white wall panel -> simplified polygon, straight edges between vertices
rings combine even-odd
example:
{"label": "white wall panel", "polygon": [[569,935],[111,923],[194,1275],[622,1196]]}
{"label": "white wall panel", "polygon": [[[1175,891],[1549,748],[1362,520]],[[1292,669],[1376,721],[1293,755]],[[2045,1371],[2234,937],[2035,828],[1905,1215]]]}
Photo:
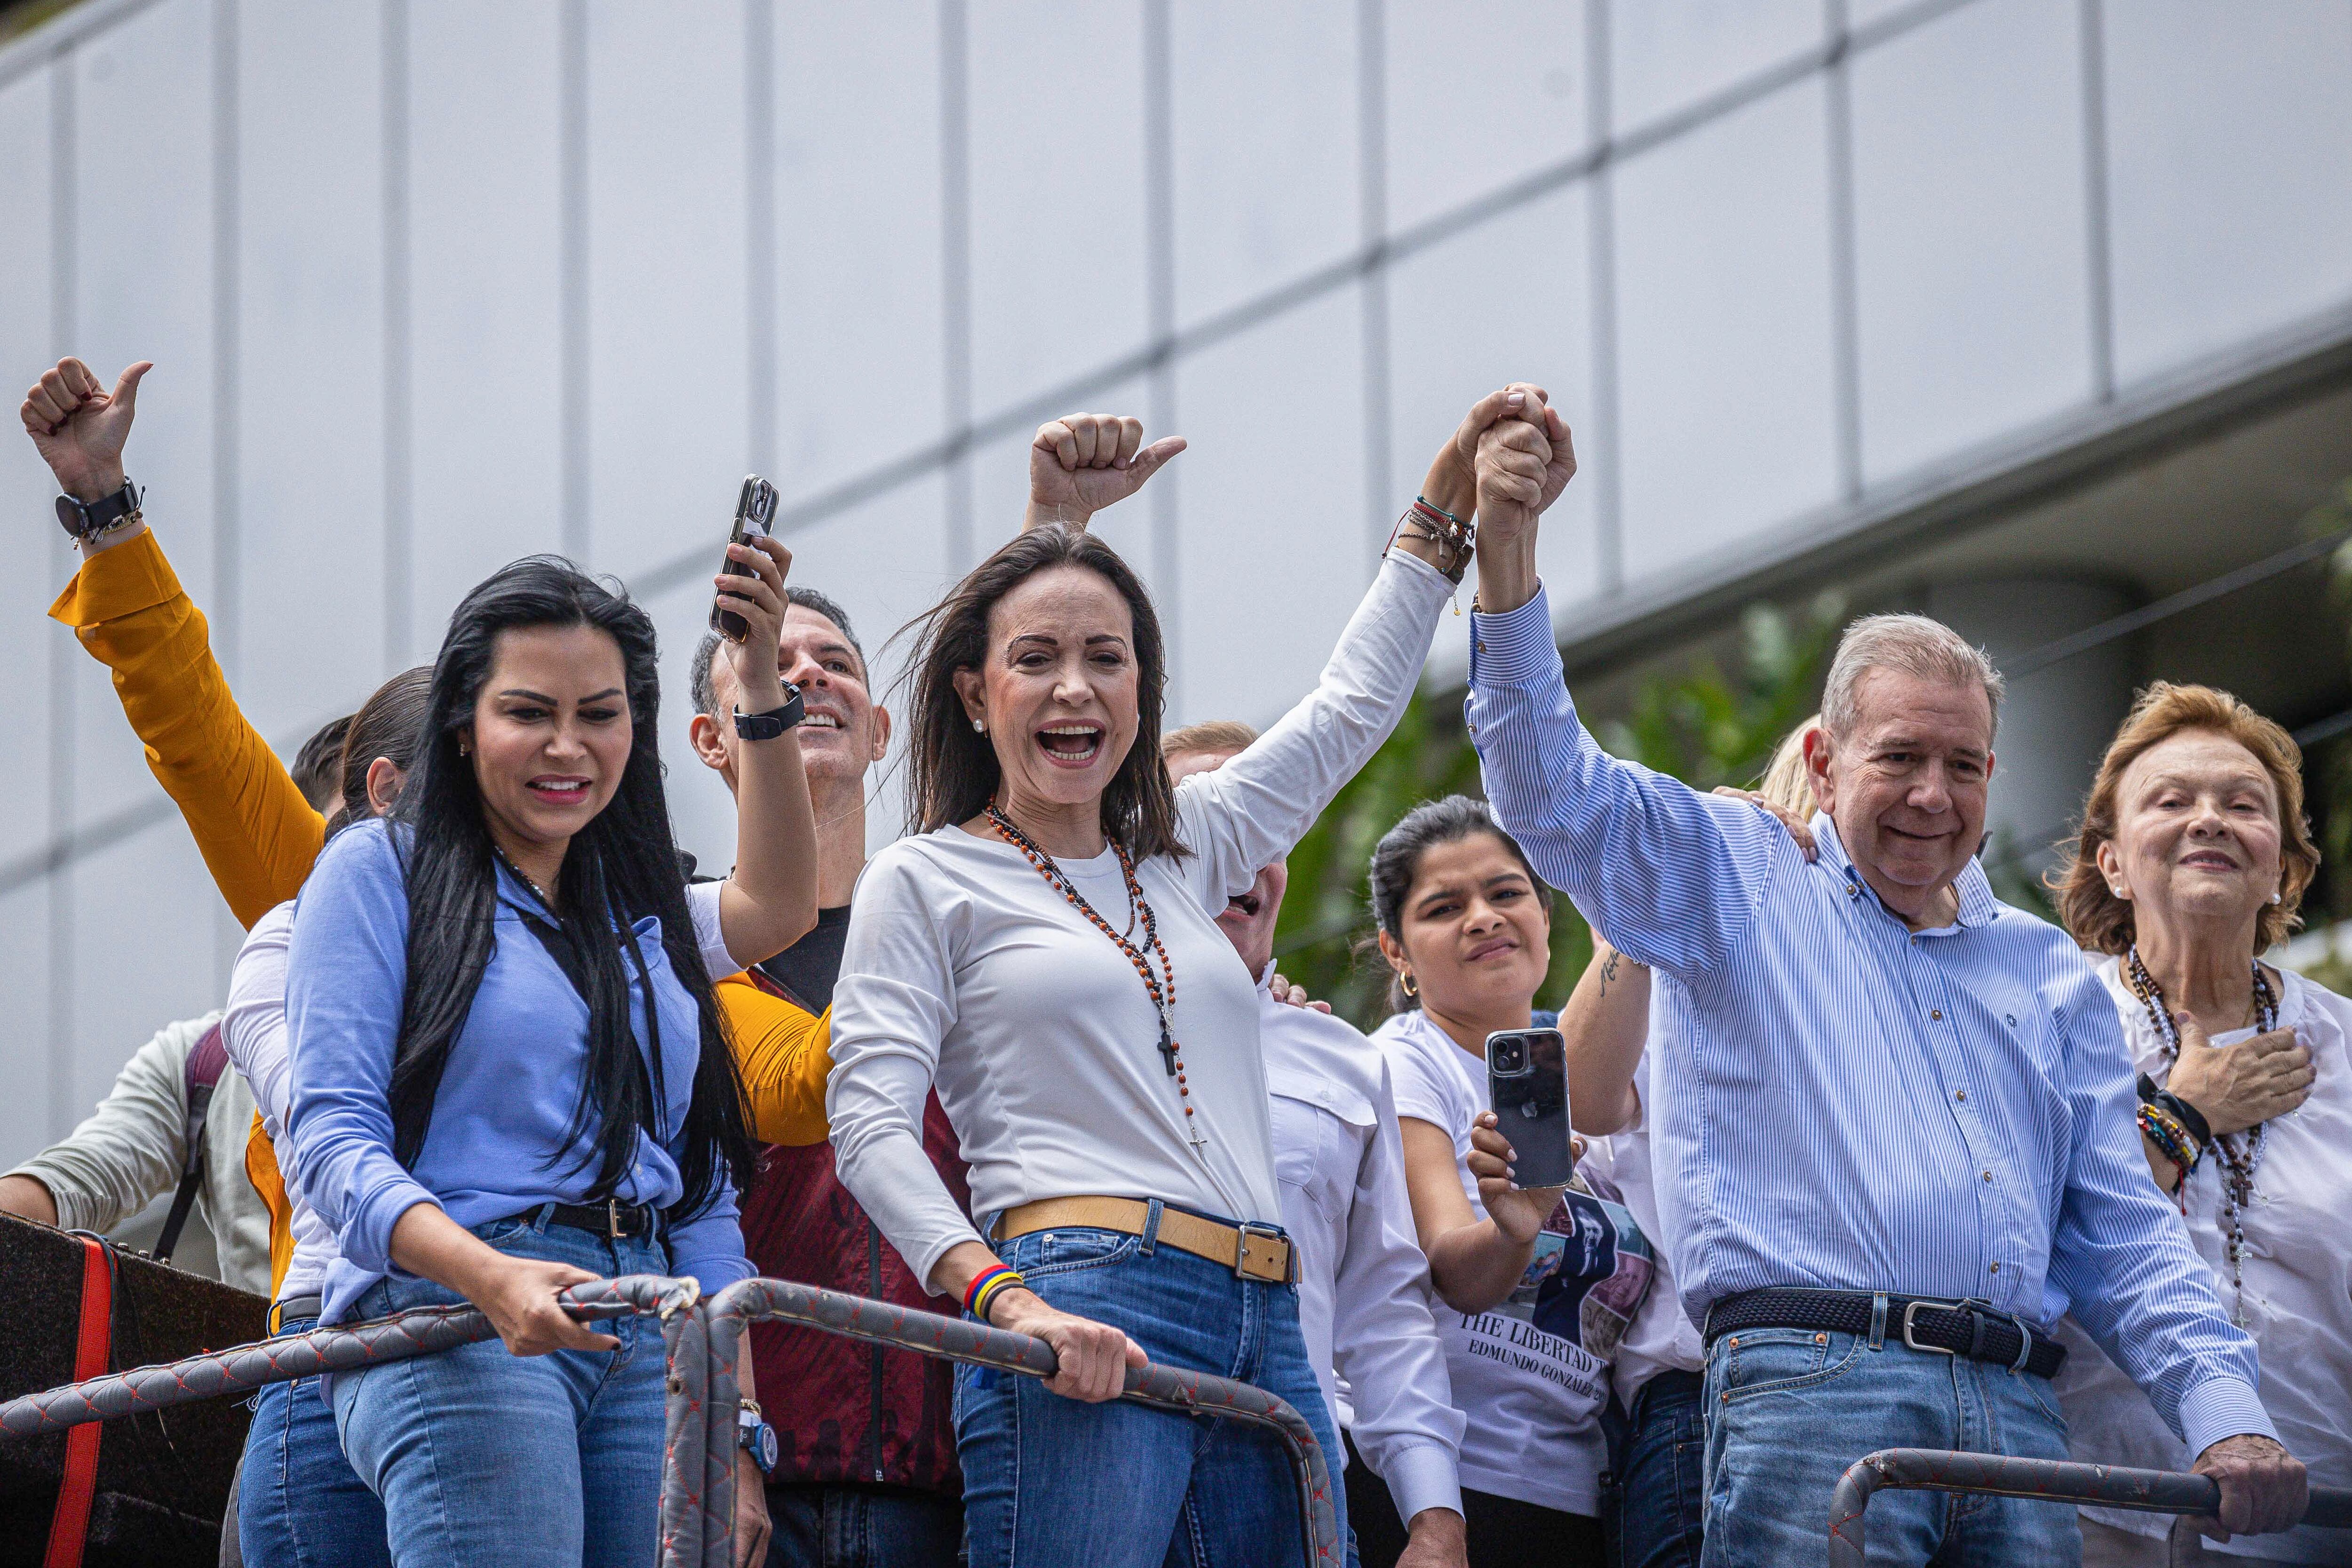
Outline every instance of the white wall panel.
{"label": "white wall panel", "polygon": [[[163,0],[74,50],[74,320],[70,345],[109,385],[126,364],[144,357],[157,365],[141,388],[136,427],[125,452],[129,473],[148,489],[147,516],[189,592],[220,624],[223,595],[214,578],[214,320],[211,30],[204,0]],[[101,666],[79,655],[70,661],[76,713],[73,795],[77,822],[86,823],[158,794]],[[234,652],[234,625],[223,639]]]}
{"label": "white wall panel", "polygon": [[940,436],[944,428],[940,113],[938,6],[926,5],[852,9],[803,3],[778,6],[775,27],[776,232],[772,237],[779,297],[777,471],[772,477],[790,499],[878,468]]}
{"label": "white wall panel", "polygon": [[383,212],[379,28],[306,0],[241,0],[239,10],[239,206],[238,545],[243,578],[236,637],[236,693],[250,721],[289,753],[320,722],[352,710],[383,678]]}
{"label": "white wall panel", "polygon": [[1445,4],[1385,5],[1386,150],[1390,226],[1403,229],[1582,151],[1589,145],[1585,42],[1587,0],[1532,6],[1507,0],[1445,0]]}
{"label": "white wall panel", "polygon": [[657,6],[600,4],[590,8],[588,112],[591,520],[587,554],[597,569],[627,574],[676,558],[698,540],[722,541],[750,454],[746,314],[748,261],[742,5],[716,0]]}
{"label": "white wall panel", "polygon": [[[1380,507],[1400,512],[1413,499],[1436,451],[1478,398],[1515,380],[1543,385],[1575,433],[1591,405],[1588,227],[1584,191],[1571,188],[1515,210],[1492,223],[1399,263],[1390,277],[1392,482]],[[1544,519],[1538,539],[1539,562],[1553,605],[1565,605],[1596,592],[1600,569],[1590,478],[1574,481]],[[1500,301],[1492,288],[1498,272],[1540,279],[1540,287]],[[1465,589],[1475,589],[1475,566]]]}
{"label": "white wall panel", "polygon": [[2208,0],[2140,0],[2105,7],[2117,378],[2125,382],[2352,298],[2352,6],[2342,0],[2273,0],[2262,5],[2232,5]]}
{"label": "white wall panel", "polygon": [[[1191,448],[1183,457],[1179,619],[1182,661],[1173,681],[1171,724],[1228,717],[1261,724],[1283,713],[1311,687],[1372,574],[1376,547],[1364,493],[1363,424],[1354,390],[1362,383],[1361,307],[1358,289],[1330,293],[1262,327],[1195,355],[1179,366],[1177,396]],[[1301,428],[1312,433],[1303,444],[1290,437]]]}
{"label": "white wall panel", "polygon": [[1037,395],[1140,345],[1149,332],[1145,282],[1142,26],[1139,0],[1029,0],[971,7],[969,53],[972,394],[975,411],[983,416]]}
{"label": "white wall panel", "polygon": [[1616,1],[1610,5],[1609,25],[1612,62],[1612,120],[1620,134],[1680,110],[1822,41],[1825,11],[1821,0],[1675,0],[1670,4]]}
{"label": "white wall panel", "polygon": [[0,1169],[9,1168],[46,1146],[72,1123],[57,1124],[71,1100],[51,1094],[51,991],[59,979],[52,973],[50,893],[47,879],[0,894],[0,939],[10,957],[0,970],[0,1009],[7,1021],[7,1033],[0,1038],[0,1072],[5,1075],[9,1092],[0,1096]]}
{"label": "white wall panel", "polygon": [[561,459],[560,47],[556,0],[509,0],[490,7],[467,0],[408,0],[409,257],[411,623],[405,638],[412,663],[432,658],[456,604],[480,579],[509,560],[561,547]]}
{"label": "white wall panel", "polygon": [[1186,0],[1171,6],[1176,317],[1182,325],[1230,308],[1356,249],[1361,231],[1358,76],[1358,6],[1353,0],[1316,0],[1268,7],[1255,0]]}
{"label": "white wall panel", "polygon": [[[67,873],[74,879],[70,971],[73,1017],[71,1073],[66,1088],[73,1110],[60,1134],[106,1094],[121,1065],[169,1021],[199,1016],[221,1005],[226,977],[214,953],[213,911],[220,898],[184,826],[175,816],[88,857]],[[127,962],[128,943],[136,944],[137,962]]]}
{"label": "white wall panel", "polygon": [[1824,94],[1817,79],[1802,83],[1624,164],[1616,184],[1622,524],[1629,581],[1729,544],[1751,530],[1828,501],[1836,490],[1830,312]]}
{"label": "white wall panel", "polygon": [[2039,0],[1980,0],[1854,59],[1853,84],[1862,441],[1865,479],[1879,480],[2059,411],[2094,395],[2084,192],[2080,29],[2074,11]]}
{"label": "white wall panel", "polygon": [[[0,734],[8,737],[5,766],[0,766],[0,864],[36,850],[49,836],[49,791],[52,766],[50,660],[80,658],[68,632],[47,619],[45,612],[76,560],[61,531],[39,525],[56,484],[28,439],[16,428],[0,435],[0,488],[18,521],[13,570],[0,574]],[[0,389],[10,413],[52,355],[54,329],[51,308],[50,73],[37,69],[0,90],[0,143],[12,151],[0,163],[0,361],[7,376]],[[1,986],[36,989],[46,1005],[45,973],[11,963]],[[9,1146],[0,1125],[0,1158]],[[36,1092],[30,1114],[38,1115],[41,1102]]]}

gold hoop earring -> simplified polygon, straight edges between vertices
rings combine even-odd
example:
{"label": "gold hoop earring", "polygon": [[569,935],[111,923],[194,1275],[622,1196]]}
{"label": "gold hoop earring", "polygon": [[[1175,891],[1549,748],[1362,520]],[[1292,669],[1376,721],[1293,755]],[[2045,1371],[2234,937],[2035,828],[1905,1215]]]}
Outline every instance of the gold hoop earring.
{"label": "gold hoop earring", "polygon": [[1420,993],[1411,973],[1407,971],[1399,973],[1399,986],[1409,999],[1418,999]]}

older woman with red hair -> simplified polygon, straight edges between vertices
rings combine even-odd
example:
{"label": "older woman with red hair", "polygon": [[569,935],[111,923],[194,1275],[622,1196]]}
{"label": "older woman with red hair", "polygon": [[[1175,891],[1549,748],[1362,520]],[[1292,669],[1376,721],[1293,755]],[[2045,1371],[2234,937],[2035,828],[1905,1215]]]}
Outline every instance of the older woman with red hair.
{"label": "older woman with red hair", "polygon": [[[2320,861],[2304,815],[2300,752],[2285,731],[2228,692],[2158,682],[2143,692],[2106,752],[2086,804],[2073,864],[2053,879],[2065,926],[2099,962],[2140,1076],[2139,1125],[2152,1175],[2177,1202],[2224,1306],[2259,1345],[2263,1404],[2290,1450],[2306,1460],[2314,1485],[2352,1482],[2352,1257],[2343,1245],[2345,1216],[2352,1211],[2352,1002],[2259,958],[2298,924],[2297,907]],[[2063,1331],[2072,1352],[2057,1382],[2076,1459],[2182,1471],[2191,1458],[2141,1392],[2069,1321]],[[2181,1555],[2168,1557],[2159,1516],[2084,1510],[2085,1565],[2221,1561],[2183,1531]],[[2229,1555],[2296,1563],[2342,1563],[2343,1543],[2330,1532],[2305,1529],[2230,1541],[2213,1520],[2192,1521],[2228,1543]]]}

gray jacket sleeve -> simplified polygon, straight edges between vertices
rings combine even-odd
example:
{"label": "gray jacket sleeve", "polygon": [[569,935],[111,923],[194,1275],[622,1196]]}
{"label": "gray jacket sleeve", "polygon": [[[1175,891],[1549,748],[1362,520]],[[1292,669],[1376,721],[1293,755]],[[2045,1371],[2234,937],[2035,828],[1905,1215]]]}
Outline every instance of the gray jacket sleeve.
{"label": "gray jacket sleeve", "polygon": [[184,1163],[186,1142],[186,1059],[220,1014],[168,1024],[123,1067],[107,1098],[66,1139],[6,1173],[36,1178],[53,1194],[61,1228],[107,1231],[176,1185]]}

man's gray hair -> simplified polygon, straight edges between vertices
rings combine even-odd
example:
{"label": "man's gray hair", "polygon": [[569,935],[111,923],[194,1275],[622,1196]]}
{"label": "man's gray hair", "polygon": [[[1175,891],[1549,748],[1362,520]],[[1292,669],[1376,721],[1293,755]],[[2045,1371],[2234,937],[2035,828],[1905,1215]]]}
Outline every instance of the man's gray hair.
{"label": "man's gray hair", "polygon": [[1830,668],[1822,706],[1822,726],[1833,737],[1851,737],[1859,720],[1856,699],[1863,676],[1874,668],[1889,669],[1937,684],[1979,687],[1985,691],[1995,731],[2006,683],[1987,653],[1937,620],[1915,614],[1885,614],[1861,617],[1846,626]]}

